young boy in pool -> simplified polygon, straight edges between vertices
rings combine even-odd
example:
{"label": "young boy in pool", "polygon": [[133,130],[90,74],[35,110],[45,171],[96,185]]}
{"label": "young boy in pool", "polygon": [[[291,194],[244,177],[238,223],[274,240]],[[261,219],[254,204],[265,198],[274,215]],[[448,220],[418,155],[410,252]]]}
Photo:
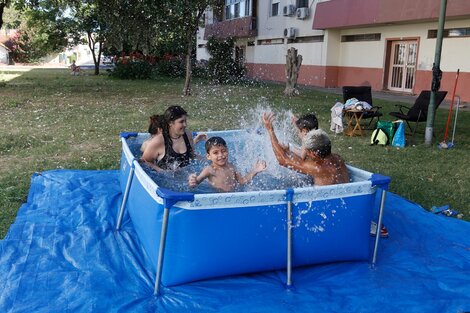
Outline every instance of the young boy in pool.
{"label": "young boy in pool", "polygon": [[276,157],[280,165],[310,176],[314,179],[315,185],[327,185],[345,183],[349,182],[349,176],[345,163],[342,158],[338,155],[331,153],[331,142],[326,133],[322,130],[312,130],[305,134],[302,139],[302,148],[305,152],[305,158],[303,159],[299,156],[291,152],[280,144],[275,134],[273,127],[274,113],[263,113],[263,122],[267,130],[270,137],[273,150]]}
{"label": "young boy in pool", "polygon": [[211,161],[211,165],[204,168],[199,175],[193,174],[190,175],[188,181],[190,187],[195,187],[205,179],[207,178],[210,184],[215,188],[223,192],[230,192],[234,190],[237,185],[243,185],[252,180],[254,176],[266,169],[266,162],[258,160],[251,171],[247,175],[242,176],[231,163],[228,162],[228,151],[226,143],[224,139],[220,137],[211,137],[206,142],[205,146],[207,159]]}
{"label": "young boy in pool", "polygon": [[[296,126],[298,133],[299,138],[302,140],[306,134],[312,130],[317,130],[319,126],[318,125],[318,121],[315,115],[311,113],[302,116],[298,119],[294,114],[292,117],[292,123]],[[290,151],[298,156],[303,160],[305,159],[307,151],[301,147],[300,148],[294,147],[296,146],[287,145]]]}

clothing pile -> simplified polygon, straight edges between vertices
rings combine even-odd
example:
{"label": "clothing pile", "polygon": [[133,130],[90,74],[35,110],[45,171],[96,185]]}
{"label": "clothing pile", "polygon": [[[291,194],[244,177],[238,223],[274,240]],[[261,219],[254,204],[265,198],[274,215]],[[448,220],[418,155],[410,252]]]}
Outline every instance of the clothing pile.
{"label": "clothing pile", "polygon": [[354,98],[349,98],[344,105],[344,109],[351,109],[364,110],[368,110],[372,109],[372,108],[371,104],[370,104],[365,101],[359,101],[358,99]]}

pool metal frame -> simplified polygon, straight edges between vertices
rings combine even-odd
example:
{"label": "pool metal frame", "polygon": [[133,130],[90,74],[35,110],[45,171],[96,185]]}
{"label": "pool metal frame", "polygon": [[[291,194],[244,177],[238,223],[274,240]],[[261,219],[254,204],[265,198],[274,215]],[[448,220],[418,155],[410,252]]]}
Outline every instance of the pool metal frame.
{"label": "pool metal frame", "polygon": [[[154,295],[158,297],[162,273],[163,263],[170,210],[176,202],[183,201],[190,202],[194,201],[194,194],[187,192],[175,192],[166,188],[158,187],[156,193],[159,197],[163,199],[164,207],[160,240],[157,263],[154,290]],[[373,174],[370,179],[372,183],[372,187],[376,186],[382,189],[380,203],[373,253],[371,262],[371,266],[375,267],[377,259],[377,255],[385,203],[386,195],[390,181],[389,177],[378,174]],[[293,188],[287,188],[285,195],[287,210],[287,229],[286,274],[286,286],[289,287],[292,285],[292,208],[294,192]],[[127,180],[122,202],[119,211],[116,226],[116,231],[121,230],[122,221],[130,189],[135,171],[135,166],[139,160],[132,158],[130,172]],[[124,132],[119,135],[124,145],[127,138],[137,136],[138,132]]]}

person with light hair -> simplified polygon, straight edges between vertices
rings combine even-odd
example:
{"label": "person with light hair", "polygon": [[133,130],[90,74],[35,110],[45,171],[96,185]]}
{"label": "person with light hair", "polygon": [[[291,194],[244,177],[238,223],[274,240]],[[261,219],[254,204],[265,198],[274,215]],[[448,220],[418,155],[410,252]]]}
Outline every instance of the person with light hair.
{"label": "person with light hair", "polygon": [[269,134],[274,154],[280,165],[304,174],[311,176],[314,180],[314,185],[326,185],[348,183],[349,179],[348,171],[344,161],[339,155],[331,153],[331,142],[327,134],[322,129],[314,129],[305,134],[302,139],[302,148],[305,152],[304,158],[288,150],[285,145],[279,143],[273,128],[274,113],[271,112],[263,114],[263,122]]}

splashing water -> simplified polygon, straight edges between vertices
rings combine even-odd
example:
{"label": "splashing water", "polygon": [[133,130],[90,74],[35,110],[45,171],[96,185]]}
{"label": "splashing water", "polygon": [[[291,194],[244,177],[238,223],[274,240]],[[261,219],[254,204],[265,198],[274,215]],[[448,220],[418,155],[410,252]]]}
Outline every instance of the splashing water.
{"label": "splashing water", "polygon": [[[246,131],[223,134],[222,136],[227,142],[229,153],[229,160],[243,176],[253,169],[256,160],[264,160],[267,164],[267,169],[259,174],[249,183],[236,189],[236,192],[266,190],[275,190],[310,186],[312,182],[310,177],[290,170],[279,165],[273,151],[269,137],[262,123],[261,119],[264,112],[273,111],[269,106],[265,98],[261,98],[256,107],[250,110],[246,116],[241,116],[239,129],[246,129]],[[143,168],[158,185],[176,191],[189,191],[197,193],[212,193],[217,192],[206,180],[197,187],[190,189],[188,185],[188,176],[193,173],[198,173],[209,164],[205,159],[204,141],[196,144],[196,152],[204,158],[200,160],[195,160],[189,166],[172,171],[156,172],[146,165],[142,164]],[[299,141],[292,120],[293,112],[289,111],[277,111],[274,126],[279,141],[285,144]],[[128,143],[137,159],[141,156],[140,148],[141,142]]]}

